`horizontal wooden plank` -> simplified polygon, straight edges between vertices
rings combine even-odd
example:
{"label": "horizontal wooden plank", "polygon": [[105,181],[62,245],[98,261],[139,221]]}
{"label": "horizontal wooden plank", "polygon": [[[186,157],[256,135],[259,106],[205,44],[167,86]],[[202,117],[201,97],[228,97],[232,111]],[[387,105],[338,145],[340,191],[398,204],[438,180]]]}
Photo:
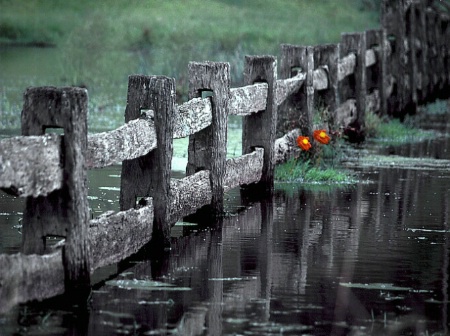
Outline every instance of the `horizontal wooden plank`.
{"label": "horizontal wooden plank", "polygon": [[[336,109],[335,114],[335,122],[338,127],[344,127],[348,125],[352,122],[357,119],[357,114],[356,99],[349,99],[342,104]],[[373,90],[375,91],[366,96],[366,111],[377,112],[380,107],[380,96],[378,90]]]}
{"label": "horizontal wooden plank", "polygon": [[[349,75],[353,74],[356,64],[356,54],[352,53],[340,59],[338,66],[338,81],[342,80]],[[377,58],[376,53],[379,48],[375,47],[376,48],[368,49],[366,50],[365,61],[365,67],[369,67],[373,65],[377,62]]]}
{"label": "horizontal wooden plank", "polygon": [[348,125],[355,120],[356,120],[357,116],[356,100],[354,99],[349,99],[346,101],[337,108],[334,114],[335,118],[335,123],[338,128],[340,127],[344,127]]}
{"label": "horizontal wooden plank", "polygon": [[61,249],[53,253],[44,256],[38,255],[26,255],[19,253],[10,255],[4,254],[0,254],[0,291],[0,313],[6,312],[18,303],[33,300],[40,300],[64,293],[64,273]]}
{"label": "horizontal wooden plank", "polygon": [[375,112],[379,111],[380,107],[380,97],[379,90],[374,90],[372,93],[367,95],[366,98],[366,111],[369,112]]}
{"label": "horizontal wooden plank", "polygon": [[103,266],[117,262],[137,252],[142,246],[150,241],[152,235],[153,225],[153,203],[151,198],[148,197],[146,206],[136,209],[131,209],[115,213],[106,213],[89,221],[89,239],[91,248],[92,258],[91,266],[93,270]]}
{"label": "horizontal wooden plank", "polygon": [[229,106],[229,115],[236,115],[245,116],[260,111],[265,110],[266,106],[268,87],[267,83],[257,83],[255,84],[237,88],[230,89],[231,95]]}
{"label": "horizontal wooden plank", "polygon": [[339,60],[338,69],[338,81],[342,80],[349,75],[354,73],[354,71],[356,64],[356,54],[352,53],[348,55]]}
{"label": "horizontal wooden plank", "polygon": [[277,80],[276,99],[277,105],[280,105],[286,98],[299,90],[302,86],[306,78],[306,74],[301,72],[295,76],[287,79],[283,79]]}
{"label": "horizontal wooden plank", "polygon": [[150,151],[156,148],[156,135],[153,121],[150,118],[133,120],[118,128],[111,131],[88,135],[88,148],[86,156],[86,164],[88,168],[98,168],[120,163],[124,160],[132,159],[146,154]]}
{"label": "horizontal wooden plank", "polygon": [[366,64],[366,67],[369,67],[377,63],[376,53],[374,49],[367,49],[366,52],[365,60]]}
{"label": "horizontal wooden plank", "polygon": [[[18,303],[33,300],[40,300],[64,293],[64,270],[62,260],[62,250],[58,248],[55,252],[44,255],[26,255],[19,253],[10,255],[0,254],[0,282],[0,313],[5,312]],[[132,209],[116,213],[106,213],[89,222],[89,237],[92,261],[91,265],[92,271],[100,267],[120,261],[136,252],[151,239],[153,220],[153,206],[150,199],[149,204],[141,209]]]}
{"label": "horizontal wooden plank", "polygon": [[183,138],[195,133],[209,126],[212,121],[212,107],[210,98],[195,98],[177,106],[176,119],[174,125],[174,138]]}
{"label": "horizontal wooden plank", "polygon": [[299,129],[295,129],[290,131],[282,137],[275,140],[275,163],[278,164],[283,163],[294,157],[298,156],[300,150],[297,144],[296,140],[299,135],[301,135]]}
{"label": "horizontal wooden plank", "polygon": [[60,154],[61,142],[61,136],[55,135],[45,135],[43,136],[21,136],[4,139],[0,141],[0,188],[11,194],[24,197],[31,196],[36,197],[40,195],[46,195],[62,186],[62,174]]}
{"label": "horizontal wooden plank", "polygon": [[328,88],[328,74],[326,70],[322,67],[320,67],[313,71],[313,85],[315,90],[324,90]]}
{"label": "horizontal wooden plank", "polygon": [[182,179],[172,179],[170,185],[170,196],[171,202],[169,219],[169,223],[174,223],[179,219],[193,213],[198,209],[203,206],[211,203],[212,193],[210,183],[210,174],[209,170],[203,170]]}
{"label": "horizontal wooden plank", "polygon": [[264,152],[264,148],[256,148],[254,152],[239,157],[228,159],[226,163],[226,172],[225,176],[224,187],[225,191],[229,190],[240,185],[254,183],[260,181],[262,174]]}

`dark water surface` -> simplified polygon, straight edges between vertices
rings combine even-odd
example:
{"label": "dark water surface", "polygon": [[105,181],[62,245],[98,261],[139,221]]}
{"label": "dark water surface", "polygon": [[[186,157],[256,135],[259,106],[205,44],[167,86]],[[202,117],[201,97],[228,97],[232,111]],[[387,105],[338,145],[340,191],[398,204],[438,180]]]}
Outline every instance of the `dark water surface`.
{"label": "dark water surface", "polygon": [[[179,223],[172,229],[173,247],[164,259],[155,260],[145,251],[123,262],[96,271],[93,277],[95,285],[87,310],[67,306],[63,298],[19,305],[0,317],[0,335],[113,335],[117,334],[144,335],[441,335],[449,334],[450,171],[436,170],[371,168],[356,171],[361,182],[356,185],[337,188],[277,183],[274,198],[244,204],[238,188],[226,194],[228,214],[221,224],[208,229],[187,223]],[[93,217],[107,210],[118,210],[119,166],[89,172],[89,199]],[[20,244],[20,219],[24,201],[0,193],[0,253],[18,253]],[[396,155],[449,158],[449,137],[440,137],[433,140],[394,148]]]}
{"label": "dark water surface", "polygon": [[[176,226],[173,231],[174,241],[173,248],[164,260],[147,259],[145,253],[120,264],[104,269],[96,274],[97,279],[108,280],[97,285],[87,311],[77,312],[55,300],[39,304],[22,304],[0,318],[0,334],[63,334],[72,332],[91,335],[130,334],[162,335],[176,333],[182,335],[231,335],[235,334],[258,335],[362,335],[375,333],[401,335],[394,330],[408,328],[413,335],[448,331],[449,233],[450,172],[381,169],[377,171],[360,171],[360,177],[365,183],[343,190],[315,191],[291,185],[278,186],[273,199],[256,203],[224,219],[222,227],[205,231],[193,226]],[[240,204],[238,191],[228,193],[230,210]],[[105,195],[107,201],[115,196]]]}

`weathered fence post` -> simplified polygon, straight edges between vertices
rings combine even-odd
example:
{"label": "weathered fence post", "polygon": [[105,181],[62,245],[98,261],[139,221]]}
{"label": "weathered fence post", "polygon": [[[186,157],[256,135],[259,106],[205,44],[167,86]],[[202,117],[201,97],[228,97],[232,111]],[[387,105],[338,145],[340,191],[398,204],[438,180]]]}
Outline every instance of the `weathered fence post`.
{"label": "weathered fence post", "polygon": [[90,289],[90,249],[88,239],[88,229],[89,211],[87,197],[87,178],[85,162],[85,153],[87,149],[87,123],[88,95],[85,89],[70,87],[57,88],[53,87],[28,88],[24,95],[24,105],[21,118],[23,136],[37,135],[44,135],[46,128],[64,128],[64,135],[61,156],[61,164],[63,168],[63,185],[61,189],[51,192],[48,196],[27,197],[23,218],[23,252],[27,254],[41,254],[45,252],[45,237],[49,235],[66,237],[63,253],[63,261],[65,273],[66,290],[76,290],[87,294]]}
{"label": "weathered fence post", "polygon": [[436,68],[437,61],[436,36],[436,19],[434,11],[428,7],[426,9],[426,29],[428,53],[427,64],[427,72],[428,76],[427,89],[427,102],[434,101],[436,97],[435,86],[437,81]]}
{"label": "weathered fence post", "polygon": [[[125,116],[126,122],[141,117],[148,118],[154,122],[157,141],[157,148],[145,155],[136,159],[124,161],[122,167],[120,203],[122,211],[136,206],[137,197],[153,197],[154,217],[152,240],[154,246],[164,247],[170,245],[170,223],[168,223],[169,213],[170,180],[171,164],[173,149],[173,134],[175,115],[176,90],[174,79],[163,76],[152,76],[134,75],[129,77],[128,95]],[[141,110],[151,110],[146,112]]]}
{"label": "weathered fence post", "polygon": [[439,15],[439,52],[441,63],[441,67],[442,71],[440,74],[441,78],[440,83],[440,87],[439,98],[444,99],[448,99],[450,96],[449,88],[450,84],[449,75],[450,77],[450,57],[449,53],[450,27],[449,23],[450,19],[448,15]]}
{"label": "weathered fence post", "polygon": [[374,49],[376,56],[376,63],[367,68],[367,92],[371,94],[376,90],[378,90],[379,96],[379,108],[378,115],[386,115],[387,111],[387,105],[386,107],[388,96],[388,81],[386,65],[387,57],[386,43],[387,43],[386,31],[384,29],[380,30],[369,30],[365,32],[367,49]]}
{"label": "weathered fence post", "polygon": [[295,76],[300,71],[306,74],[306,79],[298,93],[292,95],[286,99],[279,109],[279,117],[277,121],[277,136],[282,136],[291,129],[300,128],[303,135],[310,135],[312,131],[312,117],[314,106],[314,89],[313,82],[314,56],[313,47],[308,47],[284,44],[281,47],[280,75],[283,79]]}
{"label": "weathered fence post", "polygon": [[242,153],[247,154],[253,151],[256,147],[260,147],[264,148],[264,161],[261,179],[258,186],[269,191],[273,189],[274,178],[275,158],[274,148],[276,132],[277,116],[276,90],[277,76],[277,62],[275,57],[271,56],[246,56],[245,60],[244,77],[245,84],[251,85],[257,82],[264,82],[268,84],[268,88],[266,105],[266,109],[250,115],[243,118],[242,133]]}
{"label": "weathered fence post", "polygon": [[416,24],[411,27],[413,31],[412,35],[416,37],[413,41],[416,51],[415,56],[416,54],[417,79],[416,83],[417,93],[417,100],[420,105],[426,102],[426,95],[427,97],[426,89],[428,81],[428,75],[427,66],[426,62],[428,53],[428,45],[426,33],[426,21],[425,6],[423,1],[421,1],[412,4],[412,12],[415,17]]}
{"label": "weathered fence post", "polygon": [[334,116],[336,110],[340,104],[338,92],[338,72],[339,52],[338,45],[334,44],[327,44],[323,45],[319,45],[314,47],[314,62],[316,68],[325,70],[327,77],[327,88],[315,89],[316,100],[317,109],[316,113],[322,114],[320,118],[323,125],[318,126],[321,128],[324,127],[329,129],[334,129],[336,128]]}
{"label": "weathered fence post", "polygon": [[407,48],[408,48],[407,35],[406,9],[408,4],[408,0],[390,1],[392,0],[382,0],[381,20],[383,28],[387,30],[388,39],[391,43],[391,55],[388,69],[388,73],[392,74],[395,82],[394,86],[393,93],[388,100],[388,113],[395,117],[399,117],[403,116],[408,104],[410,101],[409,74]]}
{"label": "weathered fence post", "polygon": [[360,128],[364,129],[365,123],[366,97],[367,90],[366,89],[366,42],[365,33],[345,33],[341,35],[342,39],[339,48],[340,59],[351,53],[354,53],[356,57],[356,63],[354,73],[348,76],[339,83],[339,88],[340,98],[343,102],[350,98],[356,99],[357,119]]}
{"label": "weathered fence post", "polygon": [[227,133],[228,107],[230,98],[230,68],[229,63],[211,62],[200,63],[194,62],[189,62],[189,99],[200,97],[205,93],[210,92],[212,105],[212,124],[203,130],[194,134],[189,137],[188,162],[186,170],[186,175],[191,175],[200,170],[210,170],[210,178],[212,193],[212,200],[210,208],[213,216],[218,216],[223,212],[224,180],[226,169],[227,137]]}
{"label": "weathered fence post", "polygon": [[417,54],[419,46],[418,45],[417,33],[418,29],[417,24],[417,20],[415,3],[412,2],[407,9],[405,7],[406,25],[406,34],[408,46],[407,50],[408,64],[408,76],[409,82],[407,85],[409,93],[407,97],[407,101],[406,105],[408,113],[415,113],[417,109],[418,99],[418,63]]}

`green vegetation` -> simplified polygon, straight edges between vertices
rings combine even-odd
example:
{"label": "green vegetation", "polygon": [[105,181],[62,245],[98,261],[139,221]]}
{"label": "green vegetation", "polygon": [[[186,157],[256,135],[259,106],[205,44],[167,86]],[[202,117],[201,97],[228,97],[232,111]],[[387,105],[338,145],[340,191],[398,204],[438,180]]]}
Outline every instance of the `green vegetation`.
{"label": "green vegetation", "polygon": [[[189,61],[228,61],[231,66],[232,86],[242,85],[244,56],[252,54],[269,54],[278,55],[281,43],[308,44],[339,42],[341,32],[356,31],[379,27],[377,0],[305,1],[279,0],[270,1],[258,0],[217,0],[163,1],[117,0],[99,1],[77,0],[69,1],[47,0],[0,0],[0,44],[2,48],[0,60],[0,81],[4,89],[0,97],[0,112],[3,120],[8,122],[0,127],[18,127],[23,92],[27,86],[52,85],[84,85],[89,89],[90,104],[89,129],[112,129],[123,124],[123,111],[126,101],[127,75],[137,73],[152,75],[165,75],[177,78],[178,100],[185,102],[187,89],[187,65]],[[26,49],[19,55],[10,53],[13,46],[55,46],[42,60],[30,59],[37,64],[30,68],[30,60],[20,60]]]}
{"label": "green vegetation", "polygon": [[435,137],[435,132],[421,129],[416,127],[415,122],[416,122],[414,117],[407,118],[402,122],[398,119],[381,118],[376,114],[371,112],[366,114],[366,129],[367,135],[372,141],[379,142],[387,142],[391,144],[399,144],[418,141]]}
{"label": "green vegetation", "polygon": [[328,168],[318,167],[311,164],[311,161],[304,161],[296,159],[290,159],[289,161],[282,165],[277,166],[275,172],[275,178],[277,181],[284,182],[328,183],[341,184],[355,183],[355,179],[348,173],[336,168]]}
{"label": "green vegetation", "polygon": [[[310,150],[302,150],[298,158],[289,159],[286,163],[276,166],[275,171],[275,180],[279,182],[297,182],[308,183],[331,184],[347,184],[356,182],[352,174],[342,169],[339,164],[343,155],[343,148],[346,146],[343,140],[337,136],[331,136],[330,141],[326,144],[322,144],[315,140],[310,140],[313,142]],[[321,124],[317,118],[314,129],[319,129],[316,124]],[[316,117],[321,111],[315,113]]]}

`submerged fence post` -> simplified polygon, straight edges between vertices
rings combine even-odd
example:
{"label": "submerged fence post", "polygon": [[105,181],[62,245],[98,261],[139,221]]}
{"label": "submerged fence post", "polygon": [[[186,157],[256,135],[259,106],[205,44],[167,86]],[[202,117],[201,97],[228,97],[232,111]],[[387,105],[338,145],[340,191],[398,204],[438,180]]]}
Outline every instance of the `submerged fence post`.
{"label": "submerged fence post", "polygon": [[275,57],[271,56],[245,56],[244,80],[246,85],[251,85],[257,82],[264,82],[268,84],[268,88],[266,105],[266,109],[250,115],[243,118],[242,133],[242,150],[243,154],[251,153],[256,147],[260,147],[264,148],[264,161],[261,179],[258,185],[269,191],[273,189],[274,178],[275,158],[274,148],[276,132],[277,116],[276,90],[277,72],[277,62]]}
{"label": "submerged fence post", "polygon": [[299,91],[295,94],[290,95],[283,104],[279,108],[280,112],[277,119],[277,136],[281,136],[293,129],[300,128],[303,135],[310,135],[312,128],[312,115],[314,107],[314,93],[313,80],[314,60],[313,47],[309,47],[285,44],[284,43],[281,47],[280,75],[283,79],[292,77],[301,72],[306,74],[306,79]]}
{"label": "submerged fence post", "polygon": [[356,63],[354,73],[341,81],[339,89],[341,98],[343,102],[350,98],[356,99],[357,119],[357,129],[359,126],[363,132],[365,125],[366,95],[366,63],[365,59],[366,55],[366,41],[364,33],[344,33],[341,35],[342,39],[339,48],[340,57],[342,58],[353,52],[356,57]]}
{"label": "submerged fence post", "polygon": [[63,185],[61,189],[51,192],[48,196],[27,197],[23,218],[22,241],[22,249],[25,254],[41,254],[45,252],[45,238],[50,235],[67,237],[63,250],[63,259],[66,290],[75,290],[86,295],[90,289],[90,250],[88,238],[88,228],[89,212],[87,196],[87,176],[85,162],[85,155],[87,148],[87,125],[88,95],[85,89],[70,87],[57,88],[53,87],[28,88],[24,95],[24,105],[21,118],[22,130],[22,135],[26,136],[35,135],[43,135],[48,128],[63,128],[64,132],[61,156],[63,169]]}
{"label": "submerged fence post", "polygon": [[[122,165],[121,188],[120,202],[122,211],[136,206],[137,197],[153,197],[154,217],[152,240],[154,246],[163,247],[170,245],[170,223],[168,223],[169,213],[170,176],[173,151],[173,136],[175,113],[176,92],[174,79],[163,76],[152,76],[134,75],[129,77],[128,95],[125,116],[126,122],[141,117],[147,118],[154,122],[157,141],[157,148],[145,155],[136,159],[124,161]],[[150,110],[145,112],[142,110]]]}
{"label": "submerged fence post", "polygon": [[189,62],[189,99],[205,96],[210,96],[212,104],[212,124],[203,130],[194,134],[189,137],[188,162],[186,170],[186,175],[191,175],[200,170],[210,170],[210,180],[212,192],[212,201],[209,209],[215,217],[223,213],[224,180],[226,169],[227,137],[227,132],[228,106],[230,98],[230,68],[229,63],[213,62],[198,63],[196,62]]}
{"label": "submerged fence post", "polygon": [[315,112],[320,114],[320,120],[323,124],[319,127],[324,127],[330,130],[336,128],[335,121],[335,112],[340,104],[338,92],[338,73],[339,51],[337,44],[326,44],[324,45],[319,45],[314,47],[314,61],[316,69],[322,69],[326,71],[328,83],[326,88],[320,90],[318,89],[315,90],[315,99],[317,107]]}

